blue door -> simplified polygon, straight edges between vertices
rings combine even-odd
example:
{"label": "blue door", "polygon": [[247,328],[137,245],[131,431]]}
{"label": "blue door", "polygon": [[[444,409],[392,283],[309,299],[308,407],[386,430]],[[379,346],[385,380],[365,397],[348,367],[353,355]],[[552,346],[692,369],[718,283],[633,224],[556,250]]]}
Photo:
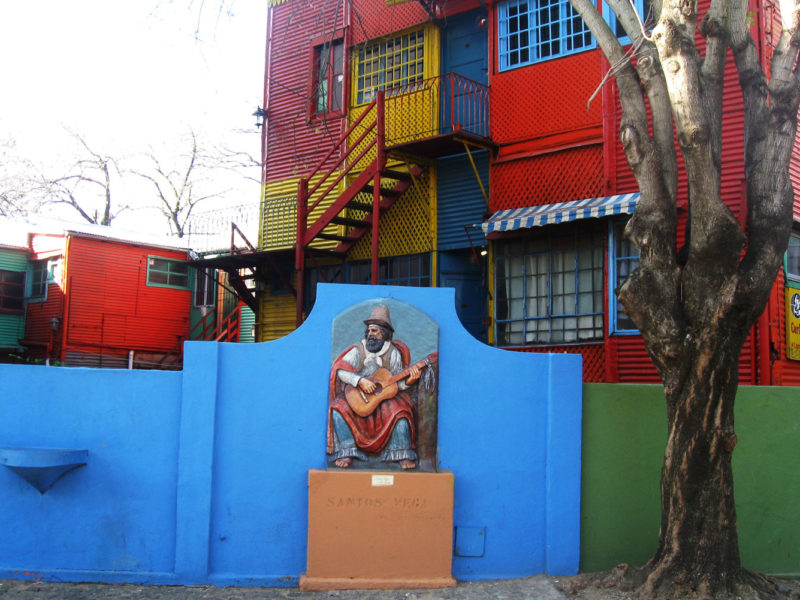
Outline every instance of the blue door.
{"label": "blue door", "polygon": [[488,328],[486,320],[487,312],[487,300],[488,292],[485,281],[485,266],[483,257],[476,258],[470,249],[439,253],[439,270],[438,287],[450,287],[455,289],[455,304],[458,317],[465,329],[477,339],[487,344]]}
{"label": "blue door", "polygon": [[487,12],[483,9],[479,9],[448,17],[442,29],[443,42],[442,73],[454,72],[484,85],[488,84],[488,33],[486,24]]}
{"label": "blue door", "polygon": [[[486,25],[487,13],[483,8],[447,18],[442,27],[442,73],[455,73],[467,79],[484,85],[488,85],[488,34]],[[448,133],[458,127],[470,133],[487,136],[488,108],[476,101],[475,84],[460,78],[444,78],[441,93],[441,103],[442,133]]]}

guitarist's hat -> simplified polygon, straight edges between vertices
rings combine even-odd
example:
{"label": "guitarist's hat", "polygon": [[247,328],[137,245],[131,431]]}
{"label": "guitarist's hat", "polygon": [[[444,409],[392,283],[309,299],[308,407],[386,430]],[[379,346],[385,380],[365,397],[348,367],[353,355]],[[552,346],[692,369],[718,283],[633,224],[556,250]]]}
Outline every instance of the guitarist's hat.
{"label": "guitarist's hat", "polygon": [[391,321],[388,307],[384,305],[377,305],[372,311],[369,317],[363,322],[368,325],[375,324],[380,325],[389,329],[394,334],[394,329]]}

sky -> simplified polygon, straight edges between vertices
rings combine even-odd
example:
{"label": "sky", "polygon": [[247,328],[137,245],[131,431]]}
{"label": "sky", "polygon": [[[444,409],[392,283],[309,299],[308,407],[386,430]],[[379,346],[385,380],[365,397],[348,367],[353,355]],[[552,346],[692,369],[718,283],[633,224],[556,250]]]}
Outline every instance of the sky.
{"label": "sky", "polygon": [[[152,151],[162,157],[176,156],[188,150],[187,137],[190,127],[205,145],[224,145],[260,157],[260,136],[252,113],[262,104],[267,15],[267,0],[5,0],[0,7],[0,139],[12,139],[19,154],[52,171],[75,161],[77,149],[73,132],[80,135],[94,151],[116,157],[131,157]],[[258,201],[258,185],[251,182],[229,197],[227,202]],[[137,188],[136,196],[147,192]]]}

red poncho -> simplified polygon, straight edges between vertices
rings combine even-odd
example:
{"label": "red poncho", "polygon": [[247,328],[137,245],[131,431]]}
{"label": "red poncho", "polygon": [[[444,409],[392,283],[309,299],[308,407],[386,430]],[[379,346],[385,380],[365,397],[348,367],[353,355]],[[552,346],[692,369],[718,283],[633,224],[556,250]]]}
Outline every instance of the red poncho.
{"label": "red poncho", "polygon": [[[350,346],[341,353],[334,362],[330,374],[329,397],[329,416],[327,442],[327,452],[331,455],[334,451],[334,431],[331,411],[336,410],[343,418],[350,428],[359,449],[371,453],[378,453],[386,446],[398,420],[405,417],[408,421],[411,429],[412,448],[415,448],[416,423],[414,413],[414,406],[408,393],[401,391],[394,397],[384,400],[372,414],[366,417],[359,416],[351,409],[344,396],[345,384],[337,378],[337,371],[341,369],[357,373],[357,369],[342,358],[356,346]],[[403,368],[407,368],[410,362],[410,352],[406,345],[398,341],[391,341],[401,354]]]}

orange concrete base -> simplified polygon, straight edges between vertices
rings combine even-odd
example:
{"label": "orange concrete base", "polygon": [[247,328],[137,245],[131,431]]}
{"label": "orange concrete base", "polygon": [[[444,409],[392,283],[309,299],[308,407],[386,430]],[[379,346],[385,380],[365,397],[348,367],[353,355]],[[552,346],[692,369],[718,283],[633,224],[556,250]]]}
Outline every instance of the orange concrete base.
{"label": "orange concrete base", "polygon": [[455,586],[456,581],[452,576],[453,528],[453,498],[454,480],[452,472],[420,473],[353,471],[328,471],[310,470],[309,475],[309,520],[307,573],[300,577],[299,585],[302,590],[424,588]]}

